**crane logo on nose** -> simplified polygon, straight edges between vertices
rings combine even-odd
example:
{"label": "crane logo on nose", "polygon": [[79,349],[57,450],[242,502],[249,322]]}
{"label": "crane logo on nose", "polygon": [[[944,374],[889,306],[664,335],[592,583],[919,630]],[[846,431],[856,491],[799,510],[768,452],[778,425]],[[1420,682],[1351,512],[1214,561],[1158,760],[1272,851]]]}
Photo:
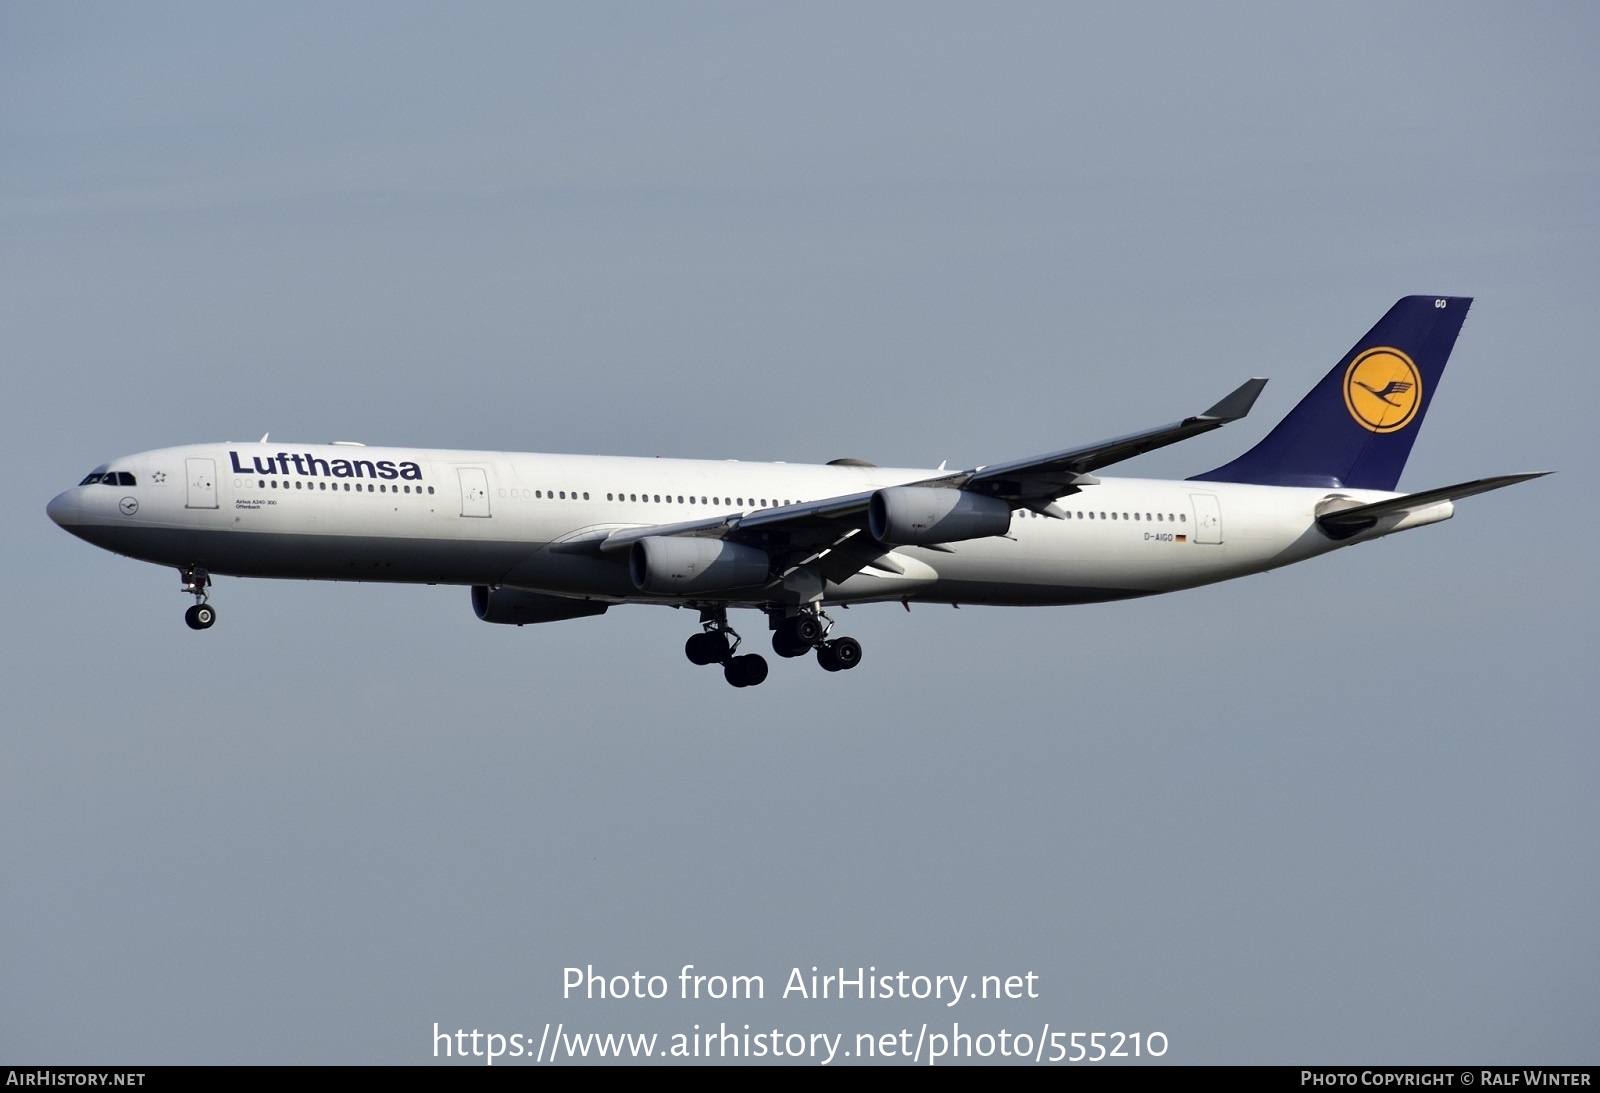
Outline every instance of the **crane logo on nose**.
{"label": "crane logo on nose", "polygon": [[138,503],[136,499],[132,497],[123,497],[119,503],[119,510],[123,515],[128,516],[134,515],[138,510]]}

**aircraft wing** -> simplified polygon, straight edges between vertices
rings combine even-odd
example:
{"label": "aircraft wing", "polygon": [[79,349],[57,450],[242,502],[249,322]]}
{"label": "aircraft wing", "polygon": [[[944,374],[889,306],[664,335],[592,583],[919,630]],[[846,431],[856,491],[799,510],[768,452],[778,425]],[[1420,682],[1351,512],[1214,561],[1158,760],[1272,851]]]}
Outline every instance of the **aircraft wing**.
{"label": "aircraft wing", "polygon": [[[1171,424],[1090,445],[911,482],[906,486],[966,489],[1007,500],[1053,516],[1051,501],[1098,482],[1088,472],[1211,430],[1247,415],[1267,381],[1256,377],[1247,381],[1206,411]],[[607,554],[624,551],[641,538],[657,536],[692,536],[725,538],[773,549],[800,550],[838,544],[865,528],[869,501],[876,490],[760,510],[749,514],[731,513],[695,521],[621,529],[564,545],[560,549],[596,549]]]}
{"label": "aircraft wing", "polygon": [[1023,503],[1045,503],[1077,491],[1081,486],[1096,484],[1089,472],[1212,430],[1246,416],[1268,380],[1253,377],[1203,413],[1167,425],[1081,447],[985,467],[932,479],[920,484],[963,488]]}

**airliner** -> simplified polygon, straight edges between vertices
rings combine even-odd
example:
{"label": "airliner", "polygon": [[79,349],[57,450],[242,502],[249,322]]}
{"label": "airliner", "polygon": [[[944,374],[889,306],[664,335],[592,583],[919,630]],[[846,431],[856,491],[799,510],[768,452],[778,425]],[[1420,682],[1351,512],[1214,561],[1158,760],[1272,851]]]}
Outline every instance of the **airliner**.
{"label": "airliner", "polygon": [[1541,476],[1515,473],[1402,495],[1395,489],[1472,299],[1414,296],[1401,299],[1261,442],[1231,463],[1181,481],[1100,477],[1098,470],[1246,417],[1266,381],[1251,378],[1200,415],[1097,443],[966,470],[887,468],[848,458],[824,465],[368,447],[358,444],[219,443],[161,449],[112,460],[49,502],[46,512],[59,526],[97,547],[180,571],[190,628],[208,630],[218,617],[208,598],[212,575],[463,585],[479,620],[521,626],[598,615],[619,604],[660,604],[699,612],[684,652],[695,665],[718,665],[735,688],[761,684],[769,667],[728,622],[730,608],[763,612],[777,657],[813,656],[829,672],[854,669],[863,659],[859,641],[837,633],[828,607],[878,602],[972,605],[1068,605],[1143,597],[1255,574],[1452,517],[1456,500]]}

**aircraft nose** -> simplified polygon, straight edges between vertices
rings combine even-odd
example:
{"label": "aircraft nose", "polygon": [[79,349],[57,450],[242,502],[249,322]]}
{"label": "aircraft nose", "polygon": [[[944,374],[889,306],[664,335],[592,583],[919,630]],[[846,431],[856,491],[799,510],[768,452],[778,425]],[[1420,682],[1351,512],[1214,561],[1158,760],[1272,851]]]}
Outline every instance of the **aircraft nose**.
{"label": "aircraft nose", "polygon": [[59,526],[66,528],[77,522],[80,510],[80,502],[77,490],[68,490],[54,497],[47,505],[47,515]]}

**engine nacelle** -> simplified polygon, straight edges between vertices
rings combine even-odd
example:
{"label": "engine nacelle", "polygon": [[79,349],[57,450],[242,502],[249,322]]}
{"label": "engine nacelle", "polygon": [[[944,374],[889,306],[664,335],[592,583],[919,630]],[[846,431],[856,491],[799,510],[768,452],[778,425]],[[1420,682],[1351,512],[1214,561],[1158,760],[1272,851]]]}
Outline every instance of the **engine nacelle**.
{"label": "engine nacelle", "polygon": [[917,545],[936,544],[1007,534],[1011,528],[1012,510],[1007,501],[958,489],[907,486],[885,488],[874,493],[869,502],[868,529],[873,538],[886,545]]}
{"label": "engine nacelle", "polygon": [[603,602],[556,596],[509,588],[494,588],[474,585],[471,589],[471,600],[474,611],[479,619],[487,622],[518,625],[558,621],[606,613],[609,605]]}
{"label": "engine nacelle", "polygon": [[712,538],[653,536],[638,540],[631,548],[629,558],[630,575],[635,587],[644,592],[670,594],[712,591],[763,584],[767,581],[770,563],[766,552],[756,548]]}

